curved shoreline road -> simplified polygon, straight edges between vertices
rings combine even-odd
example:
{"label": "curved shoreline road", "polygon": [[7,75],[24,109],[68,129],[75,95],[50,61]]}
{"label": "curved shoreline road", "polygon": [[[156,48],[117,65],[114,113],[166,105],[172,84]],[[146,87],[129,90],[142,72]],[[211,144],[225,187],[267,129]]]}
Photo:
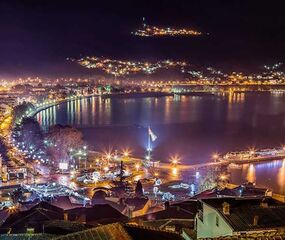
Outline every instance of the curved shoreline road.
{"label": "curved shoreline road", "polygon": [[36,110],[33,111],[27,114],[28,117],[33,117],[40,112],[47,109],[67,102],[76,100],[81,99],[87,98],[95,96],[100,96],[102,95],[92,94],[89,95],[83,96],[78,96],[65,99],[57,100],[59,101],[53,100],[52,99],[51,103],[44,104],[46,103],[37,104],[40,106],[36,106]]}
{"label": "curved shoreline road", "polygon": [[40,105],[39,107],[37,106],[36,110],[31,112],[32,113],[27,114],[28,117],[32,117],[36,115],[38,113],[44,110],[54,106],[62,104],[67,102],[76,100],[81,99],[92,97],[102,97],[104,98],[113,97],[155,97],[172,96],[173,94],[172,93],[162,92],[131,92],[129,93],[116,93],[98,94],[94,94],[84,95],[72,97],[66,99],[62,99],[57,101],[55,100],[51,100],[51,103],[46,104],[42,103],[38,105]]}

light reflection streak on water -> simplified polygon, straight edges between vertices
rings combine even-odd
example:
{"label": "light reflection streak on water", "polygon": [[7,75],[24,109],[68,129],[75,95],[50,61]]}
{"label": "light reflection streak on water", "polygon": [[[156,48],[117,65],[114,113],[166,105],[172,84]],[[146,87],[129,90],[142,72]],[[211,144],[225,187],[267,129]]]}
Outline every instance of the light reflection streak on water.
{"label": "light reflection streak on water", "polygon": [[90,105],[91,108],[91,117],[92,125],[95,125],[95,118],[96,106],[95,97],[92,97],[91,100],[91,104],[90,102],[91,106]]}
{"label": "light reflection streak on water", "polygon": [[[90,103],[87,107],[89,117],[88,126],[85,125],[86,120],[80,122],[80,127],[85,131],[84,127],[99,127],[90,134],[88,141],[95,146],[99,142],[107,145],[112,144],[116,145],[133,143],[134,153],[143,156],[143,152],[139,152],[145,137],[145,130],[139,126],[151,125],[158,136],[154,156],[165,162],[168,155],[176,151],[188,157],[190,163],[193,159],[194,163],[206,162],[213,151],[226,152],[245,149],[250,145],[258,144],[262,149],[284,143],[285,130],[284,126],[285,118],[280,112],[285,107],[285,97],[273,97],[267,94],[257,94],[259,95],[237,93],[230,101],[225,93],[223,97],[209,96],[202,97],[192,96],[170,98],[165,97],[159,98],[129,98],[125,99],[115,98],[106,100],[99,97],[91,98]],[[280,188],[285,194],[284,171],[281,160],[276,162],[261,163],[235,170],[235,176],[236,182],[243,183],[248,179],[257,181],[257,185],[268,187],[273,186],[276,191]],[[52,118],[50,118],[50,111],[42,111],[36,117],[42,125],[50,125],[54,123],[76,125],[78,112],[77,101],[70,101],[67,105],[63,104],[53,109]],[[104,127],[109,124],[117,131],[112,131],[112,135],[107,141],[101,133],[100,126]],[[126,129],[120,128],[121,125],[130,126],[131,136]],[[268,124],[272,115],[273,123]],[[172,176],[171,169],[168,174]],[[184,176],[181,170],[180,176]],[[265,134],[270,135],[265,138]],[[231,100],[231,106],[228,105]]]}
{"label": "light reflection streak on water", "polygon": [[279,168],[277,176],[277,180],[280,190],[281,191],[283,192],[284,191],[285,183],[285,159],[283,159],[282,164],[283,165]]}
{"label": "light reflection streak on water", "polygon": [[250,164],[248,168],[246,180],[249,182],[254,183],[256,182],[256,173],[255,166],[252,164]]}

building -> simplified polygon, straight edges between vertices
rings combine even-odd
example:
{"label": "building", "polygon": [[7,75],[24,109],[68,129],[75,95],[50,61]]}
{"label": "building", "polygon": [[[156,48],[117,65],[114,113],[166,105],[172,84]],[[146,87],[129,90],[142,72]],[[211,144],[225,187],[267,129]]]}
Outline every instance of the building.
{"label": "building", "polygon": [[97,204],[91,207],[79,207],[67,210],[64,214],[64,218],[65,220],[81,222],[82,223],[91,225],[106,224],[117,222],[127,222],[128,218],[119,211],[108,204]]}
{"label": "building", "polygon": [[43,231],[45,222],[53,220],[64,220],[64,214],[62,209],[54,206],[46,202],[41,202],[26,211],[17,211],[15,208],[15,212],[11,214],[1,226],[1,230],[6,230],[11,233],[24,233],[28,232],[35,233],[42,233]]}
{"label": "building", "polygon": [[191,198],[194,199],[205,199],[212,198],[231,197],[244,197],[256,198],[271,197],[273,193],[271,192],[273,191],[263,188],[258,188],[256,187],[252,184],[242,184],[244,185],[230,187],[230,186],[220,189],[216,188],[207,190],[200,193]]}
{"label": "building", "polygon": [[195,223],[197,238],[214,238],[224,236],[235,236],[261,233],[274,232],[281,229],[285,229],[285,205],[271,198],[265,198],[261,199],[257,198],[237,198],[233,197],[231,198],[221,198],[203,199],[198,202],[198,212],[196,216]]}
{"label": "building", "polygon": [[69,196],[59,196],[57,197],[52,199],[48,202],[52,205],[58,207],[64,210],[67,210],[79,207],[83,206],[81,205],[83,204],[79,204],[72,202]]}
{"label": "building", "polygon": [[127,198],[121,197],[109,197],[107,192],[103,190],[97,190],[94,194],[92,198],[91,203],[94,207],[94,205],[107,204],[111,206],[130,218],[143,215],[147,213],[151,206],[151,200],[146,197],[132,197]]}
{"label": "building", "polygon": [[151,200],[145,197],[135,197],[133,198],[126,198],[124,201],[124,202],[128,209],[128,215],[130,218],[139,216],[143,215],[147,213],[151,206]]}
{"label": "building", "polygon": [[167,240],[181,240],[182,238],[180,235],[175,233],[166,231],[162,231],[158,229],[141,227],[129,225],[124,225],[120,223],[115,223],[92,228],[87,230],[61,236],[52,239],[59,240],[89,240],[93,239],[111,240],[143,240],[147,239],[152,240],[160,239]]}
{"label": "building", "polygon": [[165,204],[165,209],[163,210],[147,214],[132,219],[131,221],[138,224],[142,226],[150,227],[154,227],[162,230],[166,230],[180,233],[183,228],[187,228],[192,229],[194,228],[194,222],[197,211],[197,200],[190,200],[182,202],[173,204],[170,205],[167,201]]}

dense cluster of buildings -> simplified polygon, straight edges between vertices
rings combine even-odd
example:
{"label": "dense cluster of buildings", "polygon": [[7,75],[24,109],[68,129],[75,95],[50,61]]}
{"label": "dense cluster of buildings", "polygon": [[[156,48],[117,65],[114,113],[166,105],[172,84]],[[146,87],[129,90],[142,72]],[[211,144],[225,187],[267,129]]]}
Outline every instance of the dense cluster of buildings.
{"label": "dense cluster of buildings", "polygon": [[2,208],[0,212],[1,222],[0,230],[4,239],[28,239],[188,239],[283,239],[285,235],[285,196],[276,195],[265,189],[257,188],[251,185],[242,185],[221,189],[214,188],[203,192],[184,201],[176,202],[165,202],[164,206],[158,205],[150,205],[150,200],[144,196],[135,196],[127,198],[114,197],[102,189],[95,189],[92,199],[88,204],[80,203],[70,196],[58,196],[50,199],[18,202],[16,206]]}

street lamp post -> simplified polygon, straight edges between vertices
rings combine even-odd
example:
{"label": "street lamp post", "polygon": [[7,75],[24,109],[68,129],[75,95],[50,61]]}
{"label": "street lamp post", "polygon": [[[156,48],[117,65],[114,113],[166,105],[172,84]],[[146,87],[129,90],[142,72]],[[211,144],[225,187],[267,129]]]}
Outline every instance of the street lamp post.
{"label": "street lamp post", "polygon": [[87,151],[87,147],[85,144],[83,147],[84,151],[85,161],[85,172],[87,168],[87,153],[86,149]]}

